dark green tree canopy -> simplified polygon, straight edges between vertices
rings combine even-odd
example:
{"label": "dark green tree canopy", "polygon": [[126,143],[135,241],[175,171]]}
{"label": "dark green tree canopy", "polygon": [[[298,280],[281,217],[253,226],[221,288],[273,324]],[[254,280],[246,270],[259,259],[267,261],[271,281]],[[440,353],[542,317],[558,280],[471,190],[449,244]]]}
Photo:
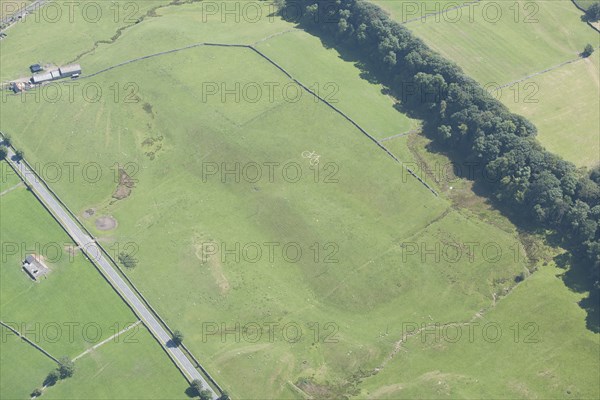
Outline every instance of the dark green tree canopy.
{"label": "dark green tree canopy", "polygon": [[[350,48],[364,62],[364,66],[380,80],[401,103],[403,109],[424,121],[425,130],[435,135],[434,139],[466,161],[481,163],[487,175],[495,179],[478,179],[489,188],[492,197],[529,220],[537,221],[539,228],[556,230],[564,239],[564,244],[588,269],[589,276],[599,288],[598,278],[600,269],[600,221],[595,207],[600,204],[600,166],[589,173],[576,169],[574,165],[543,149],[534,138],[537,132],[535,126],[524,117],[514,114],[453,63],[434,52],[402,25],[394,21],[378,6],[363,0],[280,0],[281,15],[295,21],[308,30],[335,42],[337,46]],[[600,6],[596,3],[587,10],[592,19],[599,17]],[[285,13],[288,7],[304,12]],[[590,54],[595,50],[590,44],[584,51]],[[577,132],[565,132],[566,136]]]}

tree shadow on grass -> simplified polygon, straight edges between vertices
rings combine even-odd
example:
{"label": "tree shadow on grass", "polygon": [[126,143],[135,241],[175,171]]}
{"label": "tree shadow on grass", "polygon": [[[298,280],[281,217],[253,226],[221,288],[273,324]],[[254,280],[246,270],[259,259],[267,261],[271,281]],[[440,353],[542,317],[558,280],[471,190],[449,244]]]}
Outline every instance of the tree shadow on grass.
{"label": "tree shadow on grass", "polygon": [[[468,162],[473,162],[471,155],[452,151],[439,142],[434,124],[427,121],[430,114],[428,110],[406,107],[401,100],[402,96],[391,89],[393,82],[389,82],[384,75],[385,71],[373,63],[369,57],[364,55],[344,44],[337,43],[333,37],[326,36],[312,27],[295,24],[296,28],[301,29],[319,39],[324,47],[328,49],[335,49],[343,61],[350,62],[360,70],[360,77],[370,83],[384,85],[382,93],[389,96],[394,96],[398,102],[393,105],[393,108],[411,118],[423,121],[423,134],[432,141],[427,150],[433,153],[445,155],[453,164],[454,169],[458,170]],[[579,306],[587,312],[586,323],[587,328],[593,332],[600,332],[600,288],[595,286],[589,276],[583,273],[587,269],[580,261],[571,259],[573,257],[563,258],[558,257],[554,261],[568,269],[562,276],[563,281],[570,290],[581,293],[589,292],[589,296],[578,302]],[[500,202],[495,196],[489,180],[476,178],[468,179],[473,182],[472,189],[475,194],[486,199],[485,203],[499,211],[513,223],[521,233],[544,235],[550,245],[559,246],[564,246],[568,245],[573,248],[566,238],[553,234],[548,235],[536,222],[525,216],[521,210],[508,207]],[[481,169],[485,168],[482,164]]]}
{"label": "tree shadow on grass", "polygon": [[588,296],[579,301],[578,305],[587,312],[586,320],[586,327],[591,331],[595,333],[600,333],[600,288],[595,285],[586,273],[589,269],[585,262],[576,259],[569,253],[564,253],[555,257],[554,260],[557,266],[565,270],[563,274],[559,275],[567,287],[578,293],[588,293]]}
{"label": "tree shadow on grass", "polygon": [[43,382],[43,386],[48,387],[54,386],[56,384],[58,380],[53,378],[49,376],[47,376],[44,380]]}

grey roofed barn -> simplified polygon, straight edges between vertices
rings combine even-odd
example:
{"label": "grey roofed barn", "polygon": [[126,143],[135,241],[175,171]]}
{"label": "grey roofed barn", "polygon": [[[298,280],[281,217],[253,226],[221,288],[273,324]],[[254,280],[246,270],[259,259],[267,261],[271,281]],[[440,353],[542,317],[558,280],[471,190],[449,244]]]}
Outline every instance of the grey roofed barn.
{"label": "grey roofed barn", "polygon": [[45,72],[45,73],[33,75],[32,80],[33,83],[37,84],[42,83],[48,81],[50,81],[54,79],[51,72]]}
{"label": "grey roofed barn", "polygon": [[23,262],[23,268],[33,280],[37,280],[39,276],[40,277],[46,275],[49,271],[48,267],[38,258],[40,257],[36,257],[32,254],[28,254]]}
{"label": "grey roofed barn", "polygon": [[30,66],[30,69],[32,73],[35,73],[43,71],[43,69],[41,65],[39,64],[34,64]]}
{"label": "grey roofed barn", "polygon": [[81,66],[78,64],[72,64],[64,66],[63,66],[59,68],[60,73],[61,77],[77,76],[77,75],[81,74]]}

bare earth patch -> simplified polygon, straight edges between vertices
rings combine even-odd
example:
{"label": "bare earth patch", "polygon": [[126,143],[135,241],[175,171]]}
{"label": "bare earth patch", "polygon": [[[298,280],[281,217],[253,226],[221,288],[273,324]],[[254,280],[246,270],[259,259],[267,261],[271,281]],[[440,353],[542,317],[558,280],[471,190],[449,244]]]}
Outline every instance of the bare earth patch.
{"label": "bare earth patch", "polygon": [[203,249],[201,244],[201,239],[197,238],[194,242],[195,250],[195,255],[201,262],[209,267],[211,274],[217,285],[219,289],[219,291],[222,295],[227,294],[230,290],[230,285],[228,280],[223,271],[223,267],[219,259],[218,255],[213,255],[207,256],[203,254]]}
{"label": "bare earth patch", "polygon": [[132,189],[135,185],[135,183],[131,177],[127,173],[123,168],[119,168],[119,183],[115,191],[112,196],[114,198],[118,200],[124,199],[130,196]]}
{"label": "bare earth patch", "polygon": [[111,230],[116,228],[117,226],[117,222],[113,217],[107,216],[102,216],[104,217],[100,217],[95,220],[95,225],[98,230],[105,231]]}
{"label": "bare earth patch", "polygon": [[83,214],[83,217],[86,219],[94,215],[95,214],[95,210],[92,208],[88,209],[86,209]]}

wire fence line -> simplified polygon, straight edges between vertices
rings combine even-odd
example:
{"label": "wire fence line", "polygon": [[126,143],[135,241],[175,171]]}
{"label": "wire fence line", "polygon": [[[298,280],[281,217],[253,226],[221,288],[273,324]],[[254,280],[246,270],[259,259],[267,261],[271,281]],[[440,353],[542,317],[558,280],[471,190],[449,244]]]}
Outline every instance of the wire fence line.
{"label": "wire fence line", "polygon": [[497,86],[493,90],[494,93],[502,89],[524,81],[526,80],[552,71],[570,64],[578,62],[586,59],[586,57],[579,56],[579,57],[569,60],[565,61],[561,63],[537,72],[528,75],[520,78],[516,80]]}
{"label": "wire fence line", "polygon": [[419,128],[415,129],[413,129],[406,132],[390,136],[379,140],[381,142],[383,142],[395,139],[396,138],[402,137],[417,133],[421,132],[421,129]]}

